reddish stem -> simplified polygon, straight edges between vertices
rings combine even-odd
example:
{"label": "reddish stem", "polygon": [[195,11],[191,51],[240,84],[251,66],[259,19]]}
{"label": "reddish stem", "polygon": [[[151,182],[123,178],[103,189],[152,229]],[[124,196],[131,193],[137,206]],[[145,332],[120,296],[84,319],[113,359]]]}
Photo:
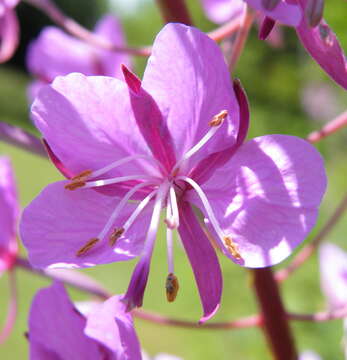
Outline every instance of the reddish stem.
{"label": "reddish stem", "polygon": [[254,279],[254,286],[260,308],[262,313],[263,325],[263,329],[275,360],[297,360],[297,354],[294,342],[289,324],[287,315],[283,305],[279,290],[271,269],[269,268],[253,269]]}
{"label": "reddish stem", "polygon": [[161,12],[163,19],[165,23],[174,22],[179,22],[188,25],[192,25],[192,21],[187,7],[184,0],[157,0],[157,4]]}
{"label": "reddish stem", "polygon": [[312,143],[315,143],[332,134],[347,126],[347,111],[345,111],[334,119],[330,121],[321,129],[317,131],[315,131],[311,133],[307,136],[307,140]]}
{"label": "reddish stem", "polygon": [[281,282],[289,277],[288,276],[301,266],[314,252],[317,248],[321,242],[330,232],[341,218],[347,209],[347,192],[332,215],[328,220],[324,226],[320,231],[309,244],[305,247],[294,257],[292,261],[287,267],[280,270],[276,272],[275,277],[277,281]]}
{"label": "reddish stem", "polygon": [[305,314],[287,313],[288,317],[292,320],[305,321],[318,322],[322,322],[340,319],[346,318],[347,316],[347,306],[341,308],[333,310],[319,312],[312,314]]}

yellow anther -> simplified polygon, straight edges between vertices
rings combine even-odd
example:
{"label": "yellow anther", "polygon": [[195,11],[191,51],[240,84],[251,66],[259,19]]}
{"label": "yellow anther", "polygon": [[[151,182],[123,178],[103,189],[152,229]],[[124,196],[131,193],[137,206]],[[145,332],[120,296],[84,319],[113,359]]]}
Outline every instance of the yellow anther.
{"label": "yellow anther", "polygon": [[111,234],[109,240],[109,244],[112,248],[114,246],[117,240],[121,237],[125,230],[124,228],[115,228]]}
{"label": "yellow anther", "polygon": [[212,127],[221,125],[224,120],[227,116],[228,115],[228,111],[226,110],[222,110],[222,111],[213,117],[211,121],[207,124]]}
{"label": "yellow anther", "polygon": [[167,300],[169,302],[173,302],[176,298],[179,289],[179,285],[177,277],[172,273],[169,273],[166,279],[166,284],[165,284]]}
{"label": "yellow anther", "polygon": [[99,239],[97,238],[92,238],[83,246],[76,252],[76,256],[78,256],[78,257],[83,255],[92,249],[99,241]]}
{"label": "yellow anther", "polygon": [[70,183],[65,185],[65,189],[70,190],[71,190],[71,191],[81,187],[85,186],[86,182],[84,181],[73,181]]}
{"label": "yellow anther", "polygon": [[87,177],[88,178],[92,173],[92,171],[90,170],[87,170],[83,171],[79,174],[75,176],[70,180],[74,181],[85,181]]}
{"label": "yellow anther", "polygon": [[226,237],[223,238],[224,243],[226,246],[228,250],[234,258],[238,260],[242,260],[242,257],[238,249],[238,245],[232,240],[232,238],[226,236]]}

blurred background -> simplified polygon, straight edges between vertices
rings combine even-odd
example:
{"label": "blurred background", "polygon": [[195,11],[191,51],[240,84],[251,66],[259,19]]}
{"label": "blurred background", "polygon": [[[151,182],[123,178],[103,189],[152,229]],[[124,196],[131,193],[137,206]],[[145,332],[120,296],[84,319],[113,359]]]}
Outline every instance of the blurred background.
{"label": "blurred background", "polygon": [[[294,29],[282,27],[283,41],[281,46],[274,47],[257,39],[257,28],[253,27],[245,48],[233,76],[240,78],[247,92],[251,107],[251,124],[249,137],[273,133],[289,134],[304,137],[311,131],[318,128],[346,109],[347,93],[333,83],[309,57],[298,41]],[[198,329],[189,330],[147,323],[142,320],[135,320],[138,334],[143,348],[151,355],[161,352],[174,354],[186,360],[221,359],[262,360],[270,359],[263,334],[257,329],[232,330],[228,331]],[[13,59],[9,62],[0,66],[0,121],[18,125],[36,134],[28,116],[29,107],[26,96],[26,88],[30,80],[25,65],[25,56],[28,42],[37,36],[42,27],[52,23],[45,15],[25,3],[21,3],[17,9],[21,27],[21,44]],[[134,46],[149,45],[162,26],[162,20],[153,0],[58,0],[57,4],[65,13],[90,29],[102,14],[111,12],[121,20],[129,44]],[[144,301],[144,309],[156,311],[167,315],[195,321],[200,317],[201,307],[193,275],[185,254],[176,241],[175,259],[180,285],[180,291],[175,303],[167,303],[164,288],[167,272],[164,235],[163,230],[156,243],[149,282]],[[320,142],[317,146],[325,158],[329,182],[318,223],[307,242],[325,222],[346,191],[347,163],[346,159],[347,131],[345,130]],[[46,160],[0,142],[0,155],[10,156],[15,170],[21,204],[24,208],[47,184],[61,178],[53,166]],[[220,255],[224,278],[224,290],[221,308],[212,321],[224,321],[255,313],[257,309],[252,290],[248,271],[236,266]],[[320,292],[318,258],[314,255],[304,266],[292,275],[282,286],[285,304],[290,311],[308,313],[325,309],[325,301]],[[328,360],[343,359],[342,320],[320,323],[291,322],[299,350],[312,349]],[[27,359],[28,347],[24,334],[27,329],[27,317],[32,297],[40,287],[48,285],[49,281],[18,269],[19,315],[12,335],[0,349],[0,359]],[[135,261],[125,263],[112,264],[84,270],[87,274],[99,280],[111,293],[123,293],[126,289]],[[342,0],[329,0],[325,7],[325,18],[338,36],[343,48],[347,50],[347,2]],[[189,0],[188,4],[195,25],[205,32],[217,27],[205,18],[199,0]],[[347,215],[345,215],[326,240],[336,243],[347,251]],[[0,281],[0,324],[4,321],[8,297],[6,274]],[[134,59],[136,73],[141,77],[147,59]],[[69,291],[74,300],[86,300],[90,297],[76,291]],[[21,254],[25,256],[25,250],[21,245]],[[277,267],[286,266],[286,261]]]}

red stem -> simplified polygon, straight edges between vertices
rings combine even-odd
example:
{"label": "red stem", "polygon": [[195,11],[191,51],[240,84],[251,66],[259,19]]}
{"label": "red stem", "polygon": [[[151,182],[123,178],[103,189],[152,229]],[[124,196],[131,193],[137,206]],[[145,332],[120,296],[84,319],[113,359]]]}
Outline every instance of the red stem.
{"label": "red stem", "polygon": [[262,313],[263,329],[273,354],[273,358],[276,360],[297,360],[297,354],[294,342],[289,324],[287,315],[283,305],[279,290],[271,269],[269,268],[253,269],[254,279],[254,286],[260,308]]}
{"label": "red stem", "polygon": [[160,10],[165,23],[174,22],[179,22],[188,25],[192,25],[192,21],[185,3],[185,0],[157,0],[157,4]]}

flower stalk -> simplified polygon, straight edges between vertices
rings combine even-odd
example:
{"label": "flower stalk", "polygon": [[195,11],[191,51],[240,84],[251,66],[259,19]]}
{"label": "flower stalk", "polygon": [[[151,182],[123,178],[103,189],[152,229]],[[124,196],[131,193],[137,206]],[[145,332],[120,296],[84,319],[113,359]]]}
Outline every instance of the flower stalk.
{"label": "flower stalk", "polygon": [[260,268],[252,271],[254,276],[254,287],[258,302],[262,315],[262,327],[268,341],[269,346],[272,352],[274,360],[296,360],[298,357],[285,309],[281,297],[278,286],[273,275],[271,268]]}

